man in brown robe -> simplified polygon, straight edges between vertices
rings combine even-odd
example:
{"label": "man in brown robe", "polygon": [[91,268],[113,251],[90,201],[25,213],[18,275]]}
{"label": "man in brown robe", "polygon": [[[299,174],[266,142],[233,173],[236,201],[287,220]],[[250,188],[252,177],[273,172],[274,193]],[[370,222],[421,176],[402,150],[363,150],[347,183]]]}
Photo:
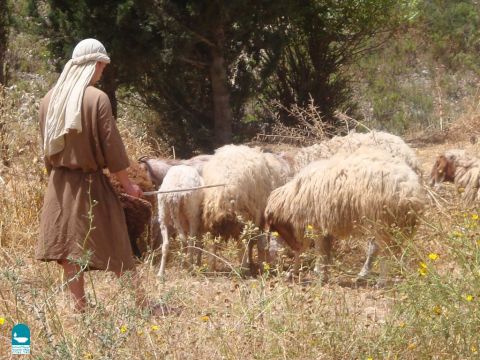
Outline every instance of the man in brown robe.
{"label": "man in brown robe", "polygon": [[[109,99],[105,93],[93,86],[101,77],[104,68],[110,60],[102,44],[95,39],[86,39],[78,44],[57,83],[41,102],[39,113],[41,134],[44,143],[45,163],[50,176],[40,220],[40,233],[35,252],[36,259],[46,261],[56,261],[62,266],[78,311],[84,311],[86,304],[83,270],[111,270],[119,276],[124,272],[135,269],[124,213],[120,202],[102,171],[105,167],[118,179],[127,194],[138,198],[142,193],[140,188],[129,180],[126,170],[129,164],[125,148],[115,123]],[[138,290],[143,298],[143,292],[137,283]],[[136,299],[141,302],[146,300]]]}

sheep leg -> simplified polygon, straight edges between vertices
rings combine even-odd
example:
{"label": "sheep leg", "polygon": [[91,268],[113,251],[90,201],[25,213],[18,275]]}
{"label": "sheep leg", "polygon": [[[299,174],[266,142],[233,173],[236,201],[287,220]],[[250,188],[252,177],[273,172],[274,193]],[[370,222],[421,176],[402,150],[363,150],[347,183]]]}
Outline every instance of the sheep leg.
{"label": "sheep leg", "polygon": [[320,276],[320,282],[324,283],[328,282],[329,269],[328,269],[331,263],[331,252],[333,239],[334,239],[332,235],[328,234],[328,235],[321,237],[315,237],[315,244],[316,258],[314,272]]}
{"label": "sheep leg", "polygon": [[260,236],[257,241],[258,261],[261,266],[264,262],[268,262],[268,256],[267,252],[268,246],[268,242],[267,235],[265,234],[260,235]]}
{"label": "sheep leg", "polygon": [[185,231],[184,233],[183,229],[178,231],[179,232],[178,236],[182,249],[180,264],[181,268],[184,268],[185,264],[185,257],[184,250],[187,246],[187,241]]}
{"label": "sheep leg", "polygon": [[364,279],[367,277],[371,270],[373,262],[375,259],[379,251],[379,248],[375,240],[370,238],[368,241],[367,250],[367,258],[361,270],[358,275],[359,279]]}
{"label": "sheep leg", "polygon": [[209,256],[209,267],[210,271],[216,271],[216,267],[217,261],[216,257],[218,250],[218,243],[220,240],[219,238],[215,237],[213,241],[212,248],[211,253],[212,251],[212,255]]}
{"label": "sheep leg", "polygon": [[162,223],[161,222],[160,227],[163,241],[162,244],[162,255],[160,268],[158,274],[159,278],[164,278],[166,261],[167,260],[167,256],[169,244],[168,230],[166,225]]}
{"label": "sheep leg", "polygon": [[201,251],[198,249],[194,249],[195,246],[198,246],[196,239],[197,234],[198,230],[198,224],[194,221],[190,221],[189,225],[189,229],[188,246],[188,251],[189,262],[190,266],[193,266],[194,262],[194,253],[198,254],[197,255],[197,266],[199,266],[199,262],[201,261]]}

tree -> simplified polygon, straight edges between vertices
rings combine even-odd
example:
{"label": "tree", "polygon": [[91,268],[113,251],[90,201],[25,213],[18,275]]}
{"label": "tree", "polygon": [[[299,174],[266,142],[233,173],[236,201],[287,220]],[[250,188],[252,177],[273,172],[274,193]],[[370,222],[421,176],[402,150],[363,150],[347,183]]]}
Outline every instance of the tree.
{"label": "tree", "polygon": [[[335,124],[334,111],[340,108],[355,107],[351,100],[347,67],[365,53],[381,45],[404,20],[412,3],[393,0],[367,1],[306,0],[291,3],[285,19],[278,27],[278,31],[282,32],[286,40],[284,46],[274,49],[269,49],[266,59],[267,63],[273,57],[276,68],[266,91],[266,99],[274,99],[280,101],[285,108],[290,108],[292,104],[306,106],[312,100],[322,113],[324,121]],[[282,112],[281,121],[292,126],[297,121],[286,112]]]}
{"label": "tree", "polygon": [[49,39],[49,47],[57,62],[57,69],[60,71],[72,53],[74,47],[81,39],[93,37],[101,41],[105,46],[112,60],[111,65],[107,67],[102,82],[103,90],[109,95],[115,115],[117,106],[116,93],[119,86],[138,82],[138,77],[142,78],[145,69],[152,65],[150,56],[152,52],[151,44],[158,41],[153,29],[143,22],[146,17],[130,0],[101,1],[89,0],[48,0],[48,9],[46,14],[40,14],[38,4],[42,1],[30,0],[31,12],[41,22],[37,30]]}
{"label": "tree", "polygon": [[155,20],[163,24],[165,44],[165,50],[168,54],[168,60],[163,64],[167,70],[161,74],[167,79],[172,93],[176,94],[175,99],[169,98],[163,87],[153,92],[168,100],[163,102],[158,99],[158,103],[163,104],[163,113],[175,114],[187,124],[192,125],[192,129],[206,135],[213,126],[215,145],[219,146],[232,141],[234,125],[241,119],[245,103],[259,88],[253,83],[256,79],[254,75],[262,49],[266,46],[270,31],[267,26],[273,23],[280,12],[282,5],[272,1],[213,1],[191,0],[183,1],[165,0],[145,2],[146,10]]}

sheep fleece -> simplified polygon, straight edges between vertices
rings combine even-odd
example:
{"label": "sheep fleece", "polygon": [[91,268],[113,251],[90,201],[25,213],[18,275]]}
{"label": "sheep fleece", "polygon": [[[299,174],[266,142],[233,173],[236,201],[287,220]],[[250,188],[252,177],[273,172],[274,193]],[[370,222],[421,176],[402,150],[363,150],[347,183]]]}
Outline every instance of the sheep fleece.
{"label": "sheep fleece", "polygon": [[372,221],[386,225],[394,224],[403,228],[415,225],[416,213],[423,208],[424,194],[417,175],[402,159],[396,158],[381,150],[361,148],[352,155],[338,154],[327,160],[313,162],[301,171],[292,181],[273,191],[268,200],[265,213],[268,224],[290,224],[293,234],[295,243],[290,240],[289,245],[295,250],[305,249],[307,243],[304,238],[305,226],[311,225],[325,233],[329,233],[337,237],[343,237],[361,229],[361,225],[354,228],[354,224],[368,224]]}

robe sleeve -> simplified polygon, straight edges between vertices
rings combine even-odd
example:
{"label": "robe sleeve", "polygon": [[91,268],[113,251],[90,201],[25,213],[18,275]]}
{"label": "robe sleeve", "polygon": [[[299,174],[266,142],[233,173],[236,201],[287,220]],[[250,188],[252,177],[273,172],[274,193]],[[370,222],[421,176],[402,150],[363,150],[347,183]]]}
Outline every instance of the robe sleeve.
{"label": "robe sleeve", "polygon": [[129,160],[115,120],[113,116],[110,101],[108,97],[105,93],[102,93],[99,100],[98,111],[98,126],[99,138],[102,151],[106,166],[111,173],[115,173],[129,167]]}

